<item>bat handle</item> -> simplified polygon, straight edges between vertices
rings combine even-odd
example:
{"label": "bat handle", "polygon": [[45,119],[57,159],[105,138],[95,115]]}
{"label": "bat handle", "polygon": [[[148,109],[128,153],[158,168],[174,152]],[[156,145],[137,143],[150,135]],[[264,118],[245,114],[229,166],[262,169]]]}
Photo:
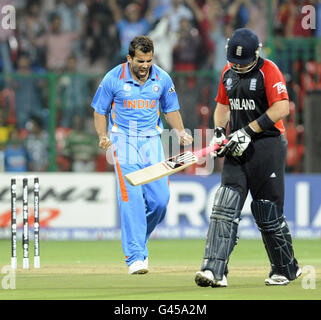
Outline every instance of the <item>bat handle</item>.
{"label": "bat handle", "polygon": [[198,158],[203,157],[211,153],[212,152],[219,150],[222,146],[223,145],[225,145],[228,141],[227,139],[223,141],[222,145],[217,144],[211,145],[207,147],[202,149],[195,152],[194,153]]}

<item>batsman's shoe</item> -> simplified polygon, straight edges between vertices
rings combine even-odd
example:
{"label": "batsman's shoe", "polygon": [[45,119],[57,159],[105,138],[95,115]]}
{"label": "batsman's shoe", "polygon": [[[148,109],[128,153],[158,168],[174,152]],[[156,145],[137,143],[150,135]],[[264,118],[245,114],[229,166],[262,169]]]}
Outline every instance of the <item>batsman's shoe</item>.
{"label": "batsman's shoe", "polygon": [[[290,281],[285,276],[276,274],[274,274],[269,278],[265,279],[265,284],[269,286],[272,285],[287,285]],[[302,270],[300,268],[297,270],[296,277],[297,278],[302,274]]]}
{"label": "batsman's shoe", "polygon": [[144,260],[145,267],[148,269],[148,258],[147,256]]}
{"label": "batsman's shoe", "polygon": [[139,260],[137,261],[136,261],[129,266],[129,269],[128,274],[146,274],[148,271],[148,267],[144,261]]}
{"label": "batsman's shoe", "polygon": [[224,274],[222,280],[215,280],[213,275],[212,271],[208,270],[203,270],[205,271],[200,271],[196,272],[195,279],[195,281],[198,286],[205,287],[211,286],[212,287],[227,287],[227,279],[225,275]]}

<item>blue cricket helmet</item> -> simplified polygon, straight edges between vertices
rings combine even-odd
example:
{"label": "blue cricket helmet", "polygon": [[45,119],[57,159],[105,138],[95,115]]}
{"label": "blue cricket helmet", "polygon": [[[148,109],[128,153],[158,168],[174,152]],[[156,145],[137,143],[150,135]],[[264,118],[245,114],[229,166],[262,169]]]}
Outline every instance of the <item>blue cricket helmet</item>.
{"label": "blue cricket helmet", "polygon": [[[255,62],[253,67],[255,66],[259,56],[259,50],[261,46],[258,37],[252,30],[245,28],[241,28],[234,31],[230,39],[227,40],[226,48],[227,50],[227,58],[228,62],[239,65],[243,66],[247,66]],[[248,72],[249,70],[245,71]]]}

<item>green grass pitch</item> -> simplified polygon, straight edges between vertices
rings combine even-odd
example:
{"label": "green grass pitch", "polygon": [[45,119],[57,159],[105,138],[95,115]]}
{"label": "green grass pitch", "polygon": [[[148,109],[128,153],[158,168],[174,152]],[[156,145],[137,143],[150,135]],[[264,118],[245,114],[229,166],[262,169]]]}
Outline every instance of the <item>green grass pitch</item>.
{"label": "green grass pitch", "polygon": [[[252,299],[259,300],[282,299],[287,300],[321,300],[321,240],[294,240],[294,246],[295,254],[301,267],[306,267],[308,271],[313,267],[315,274],[305,273],[298,279],[286,286],[278,287],[267,287],[263,282],[269,271],[268,260],[261,240],[250,240],[240,239],[232,254],[229,265],[228,288],[202,288],[195,285],[194,278],[194,273],[200,269],[204,248],[205,240],[165,240],[151,239],[149,243],[149,256],[150,272],[145,275],[128,275],[121,247],[121,241],[44,241],[40,242],[41,262],[41,269],[33,269],[33,254],[30,260],[31,269],[27,270],[22,269],[22,256],[21,241],[18,242],[18,268],[15,274],[15,289],[4,289],[7,277],[5,266],[10,264],[10,240],[0,240],[0,300],[23,300],[27,299],[40,300],[103,300],[248,300]],[[33,245],[31,241],[30,250],[32,254]],[[311,276],[315,276],[315,280],[311,280]],[[307,283],[311,288],[306,288]]]}

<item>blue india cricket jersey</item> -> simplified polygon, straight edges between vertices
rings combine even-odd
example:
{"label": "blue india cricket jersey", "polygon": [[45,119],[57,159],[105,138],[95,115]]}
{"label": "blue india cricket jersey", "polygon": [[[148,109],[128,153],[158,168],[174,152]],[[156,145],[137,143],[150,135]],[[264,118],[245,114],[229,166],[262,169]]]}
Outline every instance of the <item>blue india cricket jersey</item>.
{"label": "blue india cricket jersey", "polygon": [[146,136],[153,136],[161,133],[163,129],[163,125],[160,118],[160,112],[167,113],[175,111],[180,109],[177,95],[171,78],[166,72],[156,65],[152,65],[150,75],[146,82],[141,86],[131,75],[128,63],[124,63],[116,67],[107,73],[101,82],[94,97],[91,105],[97,113],[104,115],[109,115],[109,131],[123,133],[127,135]]}
{"label": "blue india cricket jersey", "polygon": [[109,127],[112,152],[117,184],[117,195],[121,220],[122,245],[128,267],[137,260],[144,261],[148,255],[147,242],[151,233],[164,218],[169,197],[168,177],[165,177],[146,185],[134,187],[124,179],[126,174],[163,160],[164,156],[161,140],[159,136],[163,128],[160,117],[160,112],[167,113],[179,110],[179,104],[172,80],[168,74],[159,67],[152,65],[150,75],[146,82],[141,86],[131,75],[128,62],[116,67],[107,73],[98,88],[91,105],[98,114],[109,116]]}

